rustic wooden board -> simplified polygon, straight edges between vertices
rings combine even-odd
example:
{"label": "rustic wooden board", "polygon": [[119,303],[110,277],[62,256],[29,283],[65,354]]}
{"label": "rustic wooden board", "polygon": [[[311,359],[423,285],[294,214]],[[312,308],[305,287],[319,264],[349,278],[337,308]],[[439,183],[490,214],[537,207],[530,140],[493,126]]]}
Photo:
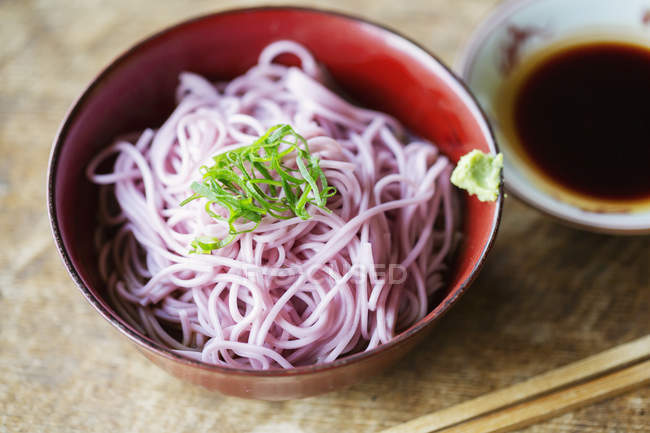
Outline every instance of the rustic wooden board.
{"label": "rustic wooden board", "polygon": [[[91,309],[67,276],[51,241],[44,203],[45,175],[50,142],[68,106],[100,68],[141,37],[181,19],[214,10],[260,3],[247,1],[55,1],[0,0],[0,237],[0,421],[0,432],[128,432],[132,431],[250,433],[275,432],[372,432],[485,393],[650,333],[650,237],[617,237],[584,233],[561,225],[508,198],[498,240],[483,273],[462,301],[445,317],[428,341],[391,371],[344,391],[298,401],[269,403],[227,398],[180,382],[150,364]],[[413,0],[408,2],[360,0],[308,1],[303,3],[360,14],[400,30],[451,62],[460,45],[497,0]],[[646,388],[527,428],[524,432],[650,432],[650,388]]]}

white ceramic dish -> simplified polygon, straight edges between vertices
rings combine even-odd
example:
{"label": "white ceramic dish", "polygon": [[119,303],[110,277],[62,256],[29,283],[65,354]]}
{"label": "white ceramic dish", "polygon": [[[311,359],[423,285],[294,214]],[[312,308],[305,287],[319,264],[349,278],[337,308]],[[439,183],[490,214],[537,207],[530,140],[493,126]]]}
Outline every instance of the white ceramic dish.
{"label": "white ceramic dish", "polygon": [[[614,211],[590,210],[562,199],[550,188],[544,187],[535,174],[517,155],[500,127],[497,114],[499,93],[510,72],[523,58],[560,41],[578,38],[610,40],[625,40],[650,47],[650,0],[511,0],[504,3],[494,10],[476,30],[459,56],[455,68],[476,96],[491,122],[505,159],[504,170],[506,190],[537,209],[560,219],[572,225],[595,231],[622,234],[650,233],[650,206],[628,210]],[[647,172],[650,177],[650,161]]]}

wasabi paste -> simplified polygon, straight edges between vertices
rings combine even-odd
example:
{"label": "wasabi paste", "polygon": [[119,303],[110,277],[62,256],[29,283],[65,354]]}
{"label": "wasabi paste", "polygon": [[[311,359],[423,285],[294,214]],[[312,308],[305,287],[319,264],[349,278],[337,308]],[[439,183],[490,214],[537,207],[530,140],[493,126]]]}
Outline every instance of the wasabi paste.
{"label": "wasabi paste", "polygon": [[451,182],[458,187],[465,190],[470,194],[475,195],[481,201],[495,201],[498,197],[500,181],[500,173],[503,166],[503,156],[500,152],[497,156],[484,153],[478,150],[474,150],[461,157],[451,176]]}

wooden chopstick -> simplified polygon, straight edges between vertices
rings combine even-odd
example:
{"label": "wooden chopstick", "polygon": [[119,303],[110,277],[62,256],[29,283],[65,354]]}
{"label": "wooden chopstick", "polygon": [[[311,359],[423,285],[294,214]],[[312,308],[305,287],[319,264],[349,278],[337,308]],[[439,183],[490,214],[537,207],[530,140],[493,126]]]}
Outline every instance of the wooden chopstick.
{"label": "wooden chopstick", "polygon": [[[457,432],[461,431],[474,432],[501,432],[527,425],[561,413],[563,409],[567,410],[629,390],[636,385],[641,386],[648,382],[649,371],[648,362],[643,362],[650,358],[650,335],[641,338],[537,376],[515,385],[421,417],[385,430],[380,433],[408,433]],[[484,427],[500,425],[496,430],[480,429],[474,424],[475,431],[465,428],[453,430],[454,426],[460,428],[476,422],[485,422]],[[584,392],[591,392],[594,398]],[[599,388],[595,393],[593,387]],[[604,376],[599,379],[593,379],[599,376]],[[575,387],[562,390],[573,385]],[[625,369],[617,373],[612,372]]]}
{"label": "wooden chopstick", "polygon": [[438,431],[438,433],[459,433],[463,432],[482,433],[503,433],[522,428],[586,405],[615,396],[650,383],[650,360],[575,386],[502,410]]}

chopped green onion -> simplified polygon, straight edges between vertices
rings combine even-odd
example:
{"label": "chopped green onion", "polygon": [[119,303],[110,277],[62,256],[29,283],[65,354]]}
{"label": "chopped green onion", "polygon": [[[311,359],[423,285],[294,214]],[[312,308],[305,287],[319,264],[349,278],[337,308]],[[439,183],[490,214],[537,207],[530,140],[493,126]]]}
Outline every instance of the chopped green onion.
{"label": "chopped green onion", "polygon": [[[306,208],[308,203],[330,213],[326,200],[336,194],[336,189],[328,184],[317,157],[311,154],[306,140],[289,125],[281,124],[270,128],[267,132],[252,144],[214,156],[214,165],[200,167],[202,182],[192,182],[191,188],[194,194],[182,201],[181,207],[196,199],[206,199],[205,210],[213,218],[226,221],[229,227],[228,237],[222,239],[207,237],[196,238],[191,244],[193,253],[208,254],[231,243],[238,234],[254,230],[266,215],[281,219],[287,219],[297,216],[305,220],[311,217]],[[254,228],[246,230],[239,229],[235,223],[255,222]],[[227,212],[227,216],[221,216],[212,209],[215,204]]]}

